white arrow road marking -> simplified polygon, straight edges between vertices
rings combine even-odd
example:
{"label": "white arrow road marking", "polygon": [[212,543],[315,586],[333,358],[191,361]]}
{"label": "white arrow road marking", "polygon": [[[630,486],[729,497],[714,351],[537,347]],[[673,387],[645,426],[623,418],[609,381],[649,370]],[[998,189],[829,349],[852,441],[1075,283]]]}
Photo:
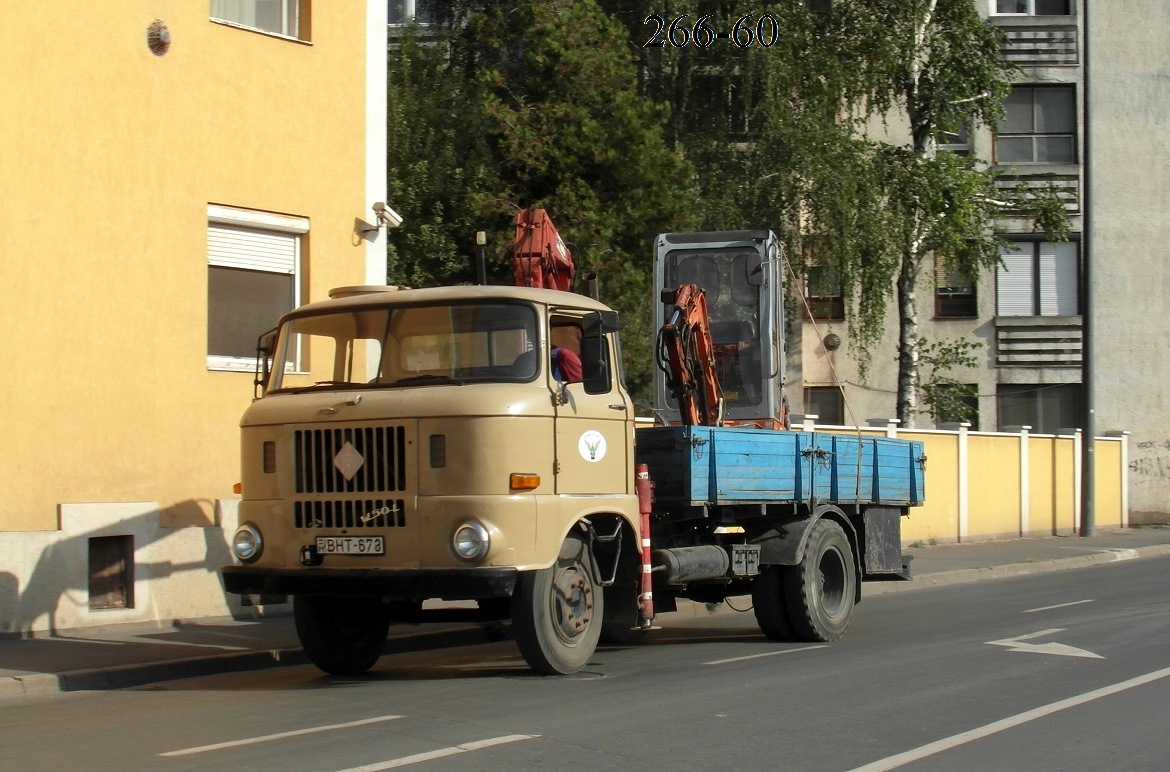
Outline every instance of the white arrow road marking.
{"label": "white arrow road marking", "polygon": [[1009,647],[1010,651],[1018,651],[1027,653],[1048,654],[1054,655],[1104,659],[1102,656],[1086,650],[1058,643],[1034,644],[1022,643],[1027,640],[1064,631],[1062,628],[1044,630],[1008,639],[987,642],[985,644]]}

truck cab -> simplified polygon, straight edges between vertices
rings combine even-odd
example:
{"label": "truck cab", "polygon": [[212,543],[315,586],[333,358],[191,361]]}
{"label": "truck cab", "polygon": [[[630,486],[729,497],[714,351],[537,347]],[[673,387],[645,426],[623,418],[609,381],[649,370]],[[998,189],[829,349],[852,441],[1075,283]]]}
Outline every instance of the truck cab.
{"label": "truck cab", "polygon": [[[527,617],[538,668],[559,673],[571,665],[560,660],[595,643],[602,612],[592,561],[599,560],[582,533],[624,534],[636,545],[638,509],[633,480],[633,404],[620,379],[620,353],[615,312],[587,297],[555,290],[506,287],[413,288],[346,288],[284,316],[271,343],[260,396],[241,418],[243,469],[240,527],[232,547],[241,564],[222,570],[229,592],[292,594],[299,636],[313,661],[329,672],[362,672],[378,658],[389,622],[425,619],[426,600],[477,600],[477,619]],[[515,609],[520,586],[537,573],[546,586],[537,609]],[[575,358],[581,367],[561,366]]]}

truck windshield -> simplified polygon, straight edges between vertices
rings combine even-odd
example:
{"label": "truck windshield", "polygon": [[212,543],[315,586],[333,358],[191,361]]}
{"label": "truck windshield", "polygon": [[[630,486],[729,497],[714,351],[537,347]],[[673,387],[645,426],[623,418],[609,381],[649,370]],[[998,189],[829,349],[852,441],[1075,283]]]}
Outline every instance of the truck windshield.
{"label": "truck windshield", "polygon": [[452,305],[386,306],[293,316],[281,325],[275,360],[298,363],[297,372],[310,372],[317,380],[309,386],[278,368],[272,375],[271,390],[401,387],[423,386],[441,383],[499,382],[523,382],[535,379],[540,361],[537,352],[537,315],[533,307],[519,303],[489,302]]}

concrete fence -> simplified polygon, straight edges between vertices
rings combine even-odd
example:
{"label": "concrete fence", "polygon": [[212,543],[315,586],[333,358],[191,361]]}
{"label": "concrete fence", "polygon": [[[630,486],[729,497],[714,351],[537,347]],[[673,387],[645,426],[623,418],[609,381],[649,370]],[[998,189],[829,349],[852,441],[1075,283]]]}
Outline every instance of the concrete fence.
{"label": "concrete fence", "polygon": [[[940,430],[900,430],[894,419],[872,419],[865,428],[817,425],[814,416],[795,416],[793,428],[825,432],[873,434],[923,441],[926,454],[925,505],[913,508],[902,529],[903,543],[949,543],[991,539],[1076,533],[1081,523],[1082,439],[1080,429],[1057,435],[1032,434],[1026,425],[1013,432],[971,432],[968,424],[951,424]],[[1099,528],[1128,527],[1127,470],[1128,431],[1094,438],[1094,523]]]}

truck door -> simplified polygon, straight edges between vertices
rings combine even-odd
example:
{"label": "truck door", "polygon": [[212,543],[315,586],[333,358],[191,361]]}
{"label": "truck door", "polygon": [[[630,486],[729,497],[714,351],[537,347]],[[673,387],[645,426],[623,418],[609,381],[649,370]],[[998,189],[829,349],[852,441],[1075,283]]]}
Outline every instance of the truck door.
{"label": "truck door", "polygon": [[[616,343],[616,314],[595,312],[582,316],[553,314],[550,318],[550,339],[553,349],[553,366],[550,370],[550,386],[555,390],[556,412],[555,424],[557,464],[556,493],[584,495],[627,494],[630,482],[630,456],[632,403],[621,384],[618,375],[618,351]],[[583,379],[577,383],[565,380],[574,366],[556,368],[557,349],[565,348],[580,359]]]}

